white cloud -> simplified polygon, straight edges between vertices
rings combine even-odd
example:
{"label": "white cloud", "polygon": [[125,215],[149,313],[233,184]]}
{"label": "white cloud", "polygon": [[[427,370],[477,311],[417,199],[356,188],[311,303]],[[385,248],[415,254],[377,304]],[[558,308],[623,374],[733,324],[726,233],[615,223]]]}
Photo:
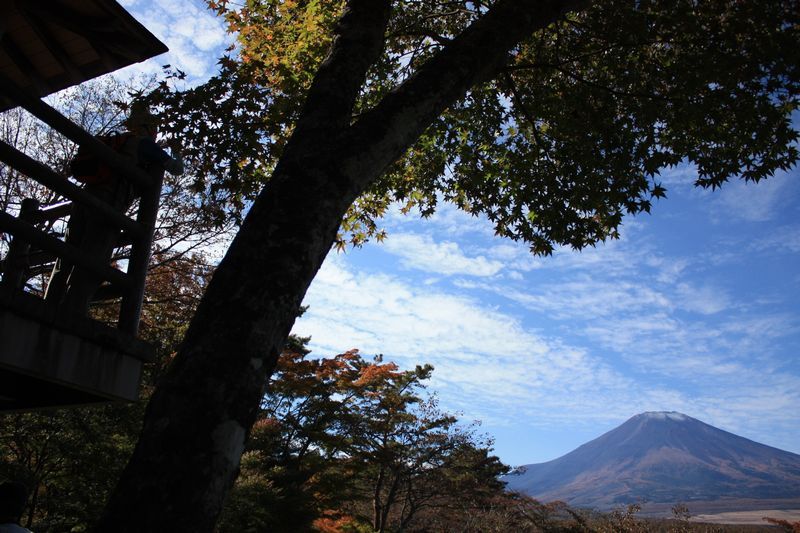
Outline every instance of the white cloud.
{"label": "white cloud", "polygon": [[791,187],[793,178],[787,173],[782,172],[763,180],[757,184],[736,180],[726,184],[722,187],[714,204],[717,215],[723,222],[731,218],[753,222],[761,222],[771,220],[777,216],[778,208],[786,203],[791,195],[786,195]]}
{"label": "white cloud", "polygon": [[165,0],[159,1],[127,0],[122,4],[141,23],[168,46],[169,52],[143,63],[137,64],[120,71],[120,75],[125,76],[143,73],[158,75],[161,71],[161,65],[168,64],[187,72],[189,84],[202,82],[216,71],[216,63],[224,47],[233,41],[233,37],[226,33],[224,22],[207,9],[204,3],[197,0]]}
{"label": "white cloud", "polygon": [[395,233],[389,235],[382,245],[386,251],[401,258],[402,264],[407,267],[443,275],[464,274],[474,276],[492,276],[500,271],[503,267],[503,263],[480,255],[471,257],[465,255],[457,243],[447,241],[435,242],[431,236],[411,233]]}
{"label": "white cloud", "polygon": [[657,180],[662,183],[668,190],[668,196],[671,189],[676,188],[688,188],[693,187],[697,177],[697,171],[695,166],[686,163],[682,163],[675,167],[662,169]]}
{"label": "white cloud", "polygon": [[670,308],[674,305],[664,294],[643,284],[639,284],[626,281],[605,279],[593,279],[584,273],[559,283],[543,284],[539,287],[525,290],[517,287],[459,280],[455,283],[460,287],[467,289],[480,289],[493,292],[522,305],[529,310],[558,320],[582,319],[586,320],[609,315],[636,313],[643,309],[659,309]]}
{"label": "white cloud", "polygon": [[521,281],[525,279],[524,278],[523,274],[517,271],[511,270],[513,271],[510,271],[506,274],[509,279],[517,281]]}
{"label": "white cloud", "polygon": [[657,269],[656,278],[658,282],[670,284],[679,280],[684,272],[691,263],[685,258],[665,258],[661,256],[651,255],[645,259],[646,266]]}
{"label": "white cloud", "polygon": [[[517,424],[519,420],[536,427],[555,427],[614,419],[618,421],[644,410],[677,410],[760,440],[790,448],[791,425],[799,423],[800,389],[787,385],[797,379],[796,368],[785,367],[785,349],[800,329],[799,321],[775,305],[786,305],[783,295],[760,293],[763,297],[754,299],[725,270],[742,272],[758,252],[796,253],[800,248],[800,231],[791,222],[766,233],[771,237],[748,241],[755,233],[724,233],[696,252],[682,247],[677,254],[665,247],[650,227],[663,223],[656,218],[627,219],[621,239],[579,252],[558,248],[552,257],[534,258],[518,243],[489,238],[476,230],[451,236],[463,256],[483,256],[502,263],[505,267],[492,277],[463,276],[452,283],[458,294],[485,300],[487,294],[502,296],[497,311],[547,330],[545,365],[556,359],[557,344],[570,346],[564,352],[582,354],[574,365],[592,368],[592,372],[556,373],[543,382],[515,365],[516,359],[487,355],[484,359],[513,370],[514,375],[481,384],[480,377],[498,372],[494,366],[480,367],[471,362],[468,367],[452,358],[436,364],[438,368],[472,377],[466,383],[449,383],[449,391],[458,391],[459,407],[494,424]],[[691,168],[671,178],[696,204],[703,203],[702,210],[671,212],[661,221],[707,213],[709,205],[719,214],[718,197],[689,187],[693,178]],[[785,202],[768,192],[749,215],[781,206]],[[448,213],[449,225],[469,224],[475,220],[456,212]],[[496,386],[510,393],[505,400],[493,397]],[[441,232],[444,224],[425,225],[425,231]],[[518,415],[512,418],[498,409],[505,404]],[[408,221],[402,224],[417,231],[420,226]],[[487,403],[473,401],[473,397],[488,398]],[[414,233],[422,243],[431,238]]]}
{"label": "white cloud", "polygon": [[[382,274],[365,274],[350,271],[339,255],[328,259],[310,289],[305,302],[311,307],[295,326],[297,334],[312,336],[312,345],[318,353],[328,355],[356,347],[367,353],[381,353],[408,366],[430,361],[436,368],[433,385],[450,407],[463,409],[474,416],[480,411],[494,421],[514,419],[514,411],[541,413],[549,408],[583,411],[583,406],[611,390],[630,390],[633,385],[603,362],[585,351],[557,340],[545,338],[522,326],[516,318],[465,296],[432,290],[428,287],[413,287],[396,278]],[[477,409],[474,399],[481,397],[482,409]]]}
{"label": "white cloud", "polygon": [[800,225],[785,225],[774,228],[770,231],[767,236],[759,240],[751,242],[749,248],[754,251],[760,251],[771,250],[779,252],[797,253],[800,252]]}
{"label": "white cloud", "polygon": [[[473,299],[433,290],[429,287],[413,287],[389,275],[354,273],[348,270],[340,256],[329,257],[311,287],[307,300],[311,307],[308,313],[299,321],[314,337],[315,343],[324,345],[330,349],[345,349],[349,339],[338,330],[348,324],[354,330],[370,331],[371,335],[363,349],[375,352],[385,350],[384,341],[390,342],[395,352],[404,357],[417,357],[446,352],[452,357],[469,359],[475,355],[495,351],[506,353],[530,353],[542,351],[542,343],[521,331],[512,319],[494,310],[480,308]],[[306,326],[314,321],[320,329]],[[500,337],[497,332],[508,332]]]}
{"label": "white cloud", "polygon": [[[632,286],[611,295],[615,305],[637,306],[627,317],[602,304],[603,298],[576,300],[570,312],[585,319],[591,313],[579,311],[581,304],[600,314],[584,330],[590,349],[525,327],[519,318],[469,297],[428,286],[414,286],[395,276],[358,272],[349,267],[344,256],[330,256],[307,295],[308,312],[296,323],[295,332],[311,336],[315,355],[330,355],[355,347],[367,353],[382,353],[406,367],[428,362],[436,367],[431,387],[438,392],[446,409],[463,411],[466,419],[479,418],[494,426],[525,423],[539,427],[622,419],[645,410],[677,410],[710,422],[728,422],[733,411],[741,417],[757,419],[764,403],[770,403],[770,417],[786,420],[788,414],[775,407],[800,401],[800,394],[766,357],[748,362],[733,348],[785,334],[786,320],[772,324],[765,318],[749,325],[744,320],[722,330],[676,320],[667,301],[661,314],[641,313],[646,307]],[[619,371],[613,363],[615,352],[627,354]],[[730,349],[732,356],[719,355]]]}
{"label": "white cloud", "polygon": [[708,286],[693,286],[688,283],[679,283],[676,288],[676,296],[675,300],[679,307],[694,312],[707,315],[715,314],[728,308],[730,304],[730,298],[724,290]]}

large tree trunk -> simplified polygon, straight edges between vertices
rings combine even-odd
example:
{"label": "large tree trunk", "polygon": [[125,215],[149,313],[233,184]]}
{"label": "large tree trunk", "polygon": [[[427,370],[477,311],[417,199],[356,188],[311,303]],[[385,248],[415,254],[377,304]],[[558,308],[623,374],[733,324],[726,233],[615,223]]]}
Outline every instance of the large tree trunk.
{"label": "large tree trunk", "polygon": [[512,46],[538,28],[547,25],[578,1],[502,0],[370,112],[351,125],[352,108],[369,66],[380,56],[391,0],[350,0],[329,55],[319,69],[292,138],[268,185],[257,199],[212,280],[171,367],[149,402],[139,442],[97,528],[109,532],[175,531],[210,532],[236,474],[247,435],[255,419],[263,392],[308,288],[331,247],[343,215],[359,194],[408,148],[440,113],[475,84],[490,79],[505,62]]}

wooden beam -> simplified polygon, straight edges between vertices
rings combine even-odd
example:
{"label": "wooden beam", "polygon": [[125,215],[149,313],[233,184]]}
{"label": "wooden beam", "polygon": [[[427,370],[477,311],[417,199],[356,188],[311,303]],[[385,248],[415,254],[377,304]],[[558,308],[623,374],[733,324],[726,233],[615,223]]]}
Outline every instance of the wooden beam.
{"label": "wooden beam", "polygon": [[66,8],[58,2],[51,2],[46,5],[34,2],[18,5],[18,9],[29,13],[35,18],[60,27],[85,39],[98,54],[107,68],[113,70],[116,63],[113,56],[129,61],[129,57],[117,51],[123,48],[126,44],[130,47],[130,40],[125,38],[120,30],[118,21],[111,17],[98,17],[78,16],[74,10]]}
{"label": "wooden beam", "polygon": [[[149,50],[148,58],[167,52],[168,50],[167,46],[154,35],[121,6],[116,2],[104,2],[97,5],[119,24],[120,32],[133,37],[139,41],[138,46],[142,47]],[[132,57],[129,51],[125,54],[131,61]]]}
{"label": "wooden beam", "polygon": [[[57,259],[55,254],[41,250],[37,250],[35,251],[31,251],[28,255],[26,263],[29,269],[46,265],[48,267],[41,272],[50,272],[52,265]],[[29,279],[33,276],[29,273],[28,275]]]}
{"label": "wooden beam", "polygon": [[53,305],[30,293],[22,292],[17,292],[11,295],[0,295],[0,313],[4,310],[20,317],[28,318],[48,328],[62,331],[89,341],[96,344],[102,344],[118,352],[126,354],[146,362],[153,362],[155,358],[154,347],[149,343],[126,334],[118,329],[81,315],[69,313],[61,313]]}
{"label": "wooden beam", "polygon": [[72,202],[64,202],[56,204],[50,205],[40,209],[34,216],[32,222],[37,223],[53,221],[70,215],[72,211]]}
{"label": "wooden beam", "polygon": [[82,80],[87,77],[80,67],[73,62],[69,54],[65,51],[63,47],[53,36],[42,20],[33,16],[24,9],[18,11],[28,24],[50,54],[63,69],[75,80]]}
{"label": "wooden beam", "polygon": [[8,56],[20,72],[31,84],[34,89],[38,91],[45,91],[49,89],[37,76],[33,75],[37,70],[27,57],[14,42],[9,33],[4,33],[0,39],[0,46]]}
{"label": "wooden beam", "polygon": [[41,249],[52,253],[71,263],[86,269],[103,280],[129,288],[132,280],[128,275],[107,265],[103,265],[86,258],[80,249],[42,232],[35,227],[4,212],[0,212],[0,229],[24,241]]}
{"label": "wooden beam", "polygon": [[143,236],[146,232],[142,225],[132,220],[92,194],[70,182],[45,165],[33,159],[4,142],[0,139],[0,159],[19,171],[56,192],[71,200],[80,202],[90,207],[116,227],[127,230],[138,236]]}
{"label": "wooden beam", "polygon": [[114,285],[108,284],[102,284],[95,292],[91,299],[92,303],[117,299],[124,296],[124,289]]}

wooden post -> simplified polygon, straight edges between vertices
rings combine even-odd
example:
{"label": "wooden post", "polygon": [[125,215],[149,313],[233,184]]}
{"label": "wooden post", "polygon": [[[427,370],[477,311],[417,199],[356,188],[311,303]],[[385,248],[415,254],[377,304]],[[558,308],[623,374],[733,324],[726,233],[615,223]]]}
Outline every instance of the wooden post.
{"label": "wooden post", "polygon": [[145,189],[141,197],[137,219],[137,223],[145,229],[144,233],[133,240],[127,273],[131,282],[123,297],[118,324],[119,329],[133,336],[137,336],[144,294],[145,284],[154,236],[156,219],[159,207],[164,171],[162,167],[158,166],[153,168],[148,172],[151,178],[151,185]]}
{"label": "wooden post", "polygon": [[[24,288],[26,280],[26,259],[30,251],[31,243],[14,235],[9,245],[9,250],[4,263],[2,284],[4,291],[10,292]],[[22,221],[30,223],[35,219],[40,205],[37,200],[30,198],[25,198],[22,202],[19,214],[17,218]]]}

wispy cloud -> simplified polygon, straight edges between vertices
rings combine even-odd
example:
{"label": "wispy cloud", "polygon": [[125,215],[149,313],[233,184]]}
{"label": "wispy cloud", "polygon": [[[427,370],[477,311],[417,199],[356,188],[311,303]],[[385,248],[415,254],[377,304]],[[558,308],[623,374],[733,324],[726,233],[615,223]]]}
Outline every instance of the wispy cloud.
{"label": "wispy cloud", "polygon": [[686,310],[706,315],[712,315],[724,310],[730,306],[730,299],[726,291],[722,289],[708,285],[700,286],[694,285],[687,283],[678,283],[675,287],[675,300],[678,306]]}
{"label": "wispy cloud", "polygon": [[[786,203],[768,190],[748,218],[725,215],[737,225],[718,225],[705,246],[683,247],[681,241],[699,230],[686,220],[709,220],[709,205],[716,219],[733,206],[708,192],[690,188],[691,169],[683,169],[682,176],[673,176],[677,198],[691,199],[693,209],[659,217],[626,219],[622,238],[579,252],[560,248],[547,258],[531,257],[525,245],[493,238],[487,222],[448,208],[440,219],[423,221],[395,214],[386,220],[390,236],[386,244],[366,247],[365,252],[381,257],[383,274],[350,266],[351,254],[326,265],[309,293],[310,311],[298,324],[299,331],[313,336],[316,348],[328,353],[352,347],[382,353],[407,365],[428,361],[435,365],[433,388],[439,391],[446,408],[462,410],[467,418],[482,418],[488,427],[565,428],[617,423],[642,410],[677,410],[754,439],[800,452],[793,443],[800,423],[800,368],[785,357],[800,333],[800,321],[787,303],[785,286],[768,284],[745,292],[741,286],[753,260],[800,252],[798,226],[791,221],[768,231],[750,231],[756,214],[771,208],[786,212]],[[783,188],[779,194],[789,197],[794,188]],[[661,223],[661,234],[652,230]]]}
{"label": "wispy cloud", "polygon": [[800,253],[800,225],[794,224],[779,226],[771,230],[766,237],[750,242],[748,248],[754,251],[770,251],[792,253]]}
{"label": "wispy cloud", "polygon": [[731,218],[753,222],[762,222],[774,219],[779,212],[779,207],[791,201],[791,195],[786,194],[791,188],[792,178],[787,172],[779,172],[774,176],[763,180],[757,184],[736,180],[726,184],[720,191],[714,203],[715,214],[721,223]]}
{"label": "wispy cloud", "polygon": [[503,267],[503,263],[497,260],[489,259],[482,255],[468,256],[463,252],[457,243],[450,241],[436,241],[429,235],[422,235],[411,233],[392,233],[385,241],[383,245],[386,251],[399,257],[404,266],[428,272],[446,275],[463,274],[474,276],[491,276],[498,273]]}
{"label": "wispy cloud", "polygon": [[668,196],[670,195],[670,191],[676,188],[681,188],[686,189],[694,186],[694,184],[698,177],[696,167],[685,162],[674,167],[662,169],[657,180],[662,183],[668,190]]}
{"label": "wispy cloud", "polygon": [[514,411],[530,407],[538,412],[547,406],[575,404],[609,388],[621,390],[631,387],[629,382],[596,357],[589,356],[586,351],[540,335],[522,326],[516,318],[465,296],[422,287],[411,286],[392,276],[351,272],[338,256],[328,260],[309,291],[306,302],[311,307],[294,328],[299,334],[312,334],[312,345],[318,350],[328,354],[357,346],[368,353],[382,353],[407,365],[429,362],[435,365],[435,387],[450,404],[475,414],[474,397],[479,394],[486,413],[494,420],[513,418]]}
{"label": "wispy cloud", "polygon": [[[367,353],[383,353],[407,367],[429,361],[436,367],[432,387],[438,391],[446,408],[464,411],[466,418],[479,418],[492,426],[513,425],[523,420],[531,426],[546,427],[569,420],[573,424],[622,419],[644,410],[678,410],[712,423],[728,424],[728,428],[755,432],[765,404],[769,402],[769,419],[784,425],[800,421],[780,407],[800,401],[800,391],[768,354],[749,360],[741,353],[770,338],[778,340],[787,334],[790,321],[787,317],[762,317],[749,324],[746,318],[722,329],[676,318],[676,306],[657,292],[638,294],[642,286],[596,287],[598,296],[586,295],[586,286],[565,287],[566,300],[551,291],[536,299],[536,305],[558,309],[571,328],[581,330],[576,340],[566,341],[563,333],[545,335],[524,325],[520,318],[467,295],[461,286],[453,291],[414,284],[392,275],[352,270],[344,256],[329,257],[305,299],[310,309],[294,328],[298,333],[312,335],[312,346],[319,354],[332,354],[355,346]],[[739,418],[754,421],[731,426],[734,411]]]}
{"label": "wispy cloud", "polygon": [[408,213],[402,213],[399,204],[391,205],[384,219],[387,225],[399,231],[408,231],[403,229],[410,226],[417,227],[421,220],[427,228],[435,228],[436,230],[453,238],[463,237],[468,235],[492,238],[494,234],[493,227],[485,216],[470,215],[459,209],[455,205],[440,198],[435,212],[430,216],[423,219],[417,210],[413,210]]}
{"label": "wispy cloud", "polygon": [[222,49],[234,39],[226,33],[224,22],[206,8],[204,2],[180,0],[122,0],[121,4],[140,22],[168,46],[169,52],[152,60],[132,66],[120,72],[122,76],[140,73],[157,74],[161,73],[161,65],[168,64],[187,72],[190,84],[205,80],[216,71],[216,63],[222,53]]}

